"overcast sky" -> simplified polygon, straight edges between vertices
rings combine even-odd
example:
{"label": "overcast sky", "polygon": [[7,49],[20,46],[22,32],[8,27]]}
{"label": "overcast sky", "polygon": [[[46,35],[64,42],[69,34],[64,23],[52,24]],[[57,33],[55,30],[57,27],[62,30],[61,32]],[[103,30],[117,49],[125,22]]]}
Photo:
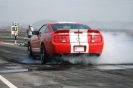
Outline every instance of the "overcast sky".
{"label": "overcast sky", "polygon": [[48,19],[62,21],[80,21],[85,22],[93,20],[97,20],[103,22],[117,21],[128,22],[133,22],[133,0],[0,0],[0,22],[9,22],[16,21],[24,23],[25,22],[27,23],[32,22],[32,23],[37,21],[42,20]]}

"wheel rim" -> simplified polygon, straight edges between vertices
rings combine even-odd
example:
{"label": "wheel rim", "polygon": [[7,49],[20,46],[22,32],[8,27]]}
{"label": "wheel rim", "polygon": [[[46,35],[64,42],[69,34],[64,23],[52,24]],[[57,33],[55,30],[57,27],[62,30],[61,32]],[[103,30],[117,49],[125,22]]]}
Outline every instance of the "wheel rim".
{"label": "wheel rim", "polygon": [[44,57],[45,53],[44,55],[44,49],[42,45],[41,52],[41,60],[42,64],[44,61]]}

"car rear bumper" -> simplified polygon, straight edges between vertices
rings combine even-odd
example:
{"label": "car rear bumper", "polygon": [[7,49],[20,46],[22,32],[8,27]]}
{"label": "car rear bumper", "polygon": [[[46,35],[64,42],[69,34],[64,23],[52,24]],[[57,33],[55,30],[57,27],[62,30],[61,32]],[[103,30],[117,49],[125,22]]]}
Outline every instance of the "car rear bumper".
{"label": "car rear bumper", "polygon": [[[53,53],[63,54],[76,53],[91,53],[89,54],[94,53],[101,54],[102,52],[104,43],[102,42],[100,43],[88,43],[90,44],[86,43],[82,43],[81,45],[78,44],[78,45],[75,43],[70,43],[72,44],[68,43],[62,43],[64,44],[60,43],[54,43],[53,46]],[[75,51],[75,45],[77,47],[78,46],[83,46],[84,47],[84,51]]]}
{"label": "car rear bumper", "polygon": [[99,43],[90,43],[89,52],[90,53],[98,53],[98,54],[102,53],[103,48],[104,44],[103,42]]}

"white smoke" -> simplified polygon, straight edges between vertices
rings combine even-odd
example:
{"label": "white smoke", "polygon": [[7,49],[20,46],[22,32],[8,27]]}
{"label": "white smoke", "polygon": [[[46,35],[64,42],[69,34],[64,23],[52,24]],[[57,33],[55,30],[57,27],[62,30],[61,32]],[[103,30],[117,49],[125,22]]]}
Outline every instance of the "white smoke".
{"label": "white smoke", "polygon": [[20,57],[22,58],[17,59],[19,58],[15,59],[14,60],[14,61],[24,64],[41,64],[40,58],[39,60],[37,59],[30,58],[26,57]]}
{"label": "white smoke", "polygon": [[63,57],[64,60],[74,64],[78,63],[89,64],[130,64],[128,63],[132,64],[133,62],[133,37],[130,37],[128,36],[124,33],[120,33],[106,32],[102,32],[102,33],[104,37],[104,47],[103,52],[100,57],[92,56],[87,56],[86,54],[84,55],[73,57],[74,56]]}

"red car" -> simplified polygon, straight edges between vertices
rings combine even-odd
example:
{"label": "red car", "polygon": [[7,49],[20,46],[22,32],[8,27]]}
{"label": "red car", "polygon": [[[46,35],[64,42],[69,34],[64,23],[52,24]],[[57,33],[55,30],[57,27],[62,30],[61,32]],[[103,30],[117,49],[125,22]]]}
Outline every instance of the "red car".
{"label": "red car", "polygon": [[42,64],[46,63],[48,56],[52,54],[70,54],[74,53],[79,54],[79,53],[96,54],[98,57],[102,53],[104,42],[102,34],[97,30],[94,30],[87,26],[87,25],[79,23],[73,22],[52,22],[50,23],[45,24],[37,31],[33,31],[33,35],[29,41],[28,42],[28,54],[29,56],[33,56],[40,55],[41,61]]}

